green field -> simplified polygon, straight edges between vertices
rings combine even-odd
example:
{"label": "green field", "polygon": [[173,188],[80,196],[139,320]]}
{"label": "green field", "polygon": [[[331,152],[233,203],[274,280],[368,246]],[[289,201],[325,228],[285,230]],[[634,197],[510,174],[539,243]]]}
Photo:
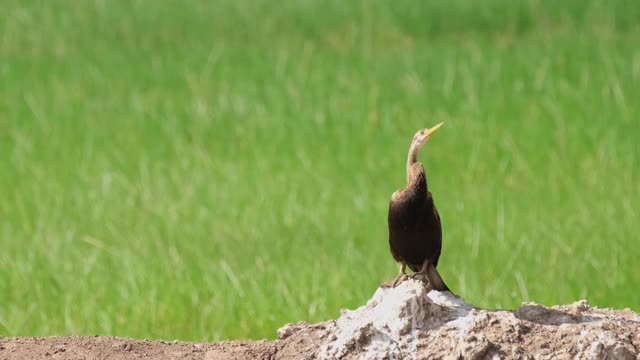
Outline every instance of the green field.
{"label": "green field", "polygon": [[0,0],[0,335],[106,334],[150,338],[197,340],[275,337],[276,328],[289,321],[334,319],[341,309],[363,305],[381,282],[394,278],[398,269],[388,251],[386,220],[389,195],[404,184],[406,152],[415,130],[445,121],[445,126],[427,143],[421,154],[443,223],[444,242],[439,271],[454,291],[478,306],[512,308],[527,300],[550,305],[586,298],[594,305],[640,309],[640,4],[636,1],[350,1],[126,1]]}

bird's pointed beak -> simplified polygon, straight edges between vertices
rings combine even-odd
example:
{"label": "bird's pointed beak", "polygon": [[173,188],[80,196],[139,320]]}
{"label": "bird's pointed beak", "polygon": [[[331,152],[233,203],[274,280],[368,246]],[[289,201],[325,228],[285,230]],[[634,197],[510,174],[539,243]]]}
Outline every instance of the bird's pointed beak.
{"label": "bird's pointed beak", "polygon": [[436,131],[445,123],[443,122],[440,123],[429,129],[425,135],[427,137],[431,136]]}

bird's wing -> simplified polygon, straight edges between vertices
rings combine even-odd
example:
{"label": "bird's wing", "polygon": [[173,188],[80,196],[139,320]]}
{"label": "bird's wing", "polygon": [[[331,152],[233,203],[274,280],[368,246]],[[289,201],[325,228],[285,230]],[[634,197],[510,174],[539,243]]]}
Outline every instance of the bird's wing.
{"label": "bird's wing", "polygon": [[425,203],[425,216],[430,217],[434,227],[439,234],[437,235],[438,243],[436,246],[436,250],[434,254],[434,266],[437,266],[439,258],[441,254],[441,244],[442,240],[441,219],[438,211],[433,199],[432,194],[428,192],[427,200]]}
{"label": "bird's wing", "polygon": [[416,231],[416,226],[423,222],[424,216],[424,196],[417,195],[410,189],[401,189],[393,195],[389,205],[388,219],[389,239],[390,249],[393,257],[396,261],[400,261],[412,251],[410,250],[414,245],[413,241]]}

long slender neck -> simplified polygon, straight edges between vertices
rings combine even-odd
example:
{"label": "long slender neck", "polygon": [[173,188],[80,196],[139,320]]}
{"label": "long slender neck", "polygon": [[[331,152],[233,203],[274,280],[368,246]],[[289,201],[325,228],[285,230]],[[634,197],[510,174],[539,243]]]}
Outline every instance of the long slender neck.
{"label": "long slender neck", "polygon": [[412,174],[411,173],[411,169],[412,165],[416,163],[418,160],[418,154],[420,150],[420,147],[414,142],[412,142],[411,146],[408,153],[406,168],[407,174],[407,184],[409,185],[411,181]]}

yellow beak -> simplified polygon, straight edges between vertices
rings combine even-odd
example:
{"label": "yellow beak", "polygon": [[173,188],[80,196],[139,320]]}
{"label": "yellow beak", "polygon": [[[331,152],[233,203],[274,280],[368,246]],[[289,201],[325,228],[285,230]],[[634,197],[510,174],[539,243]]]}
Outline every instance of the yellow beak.
{"label": "yellow beak", "polygon": [[425,135],[427,137],[431,136],[434,132],[438,130],[444,123],[445,122],[441,122],[428,130]]}

